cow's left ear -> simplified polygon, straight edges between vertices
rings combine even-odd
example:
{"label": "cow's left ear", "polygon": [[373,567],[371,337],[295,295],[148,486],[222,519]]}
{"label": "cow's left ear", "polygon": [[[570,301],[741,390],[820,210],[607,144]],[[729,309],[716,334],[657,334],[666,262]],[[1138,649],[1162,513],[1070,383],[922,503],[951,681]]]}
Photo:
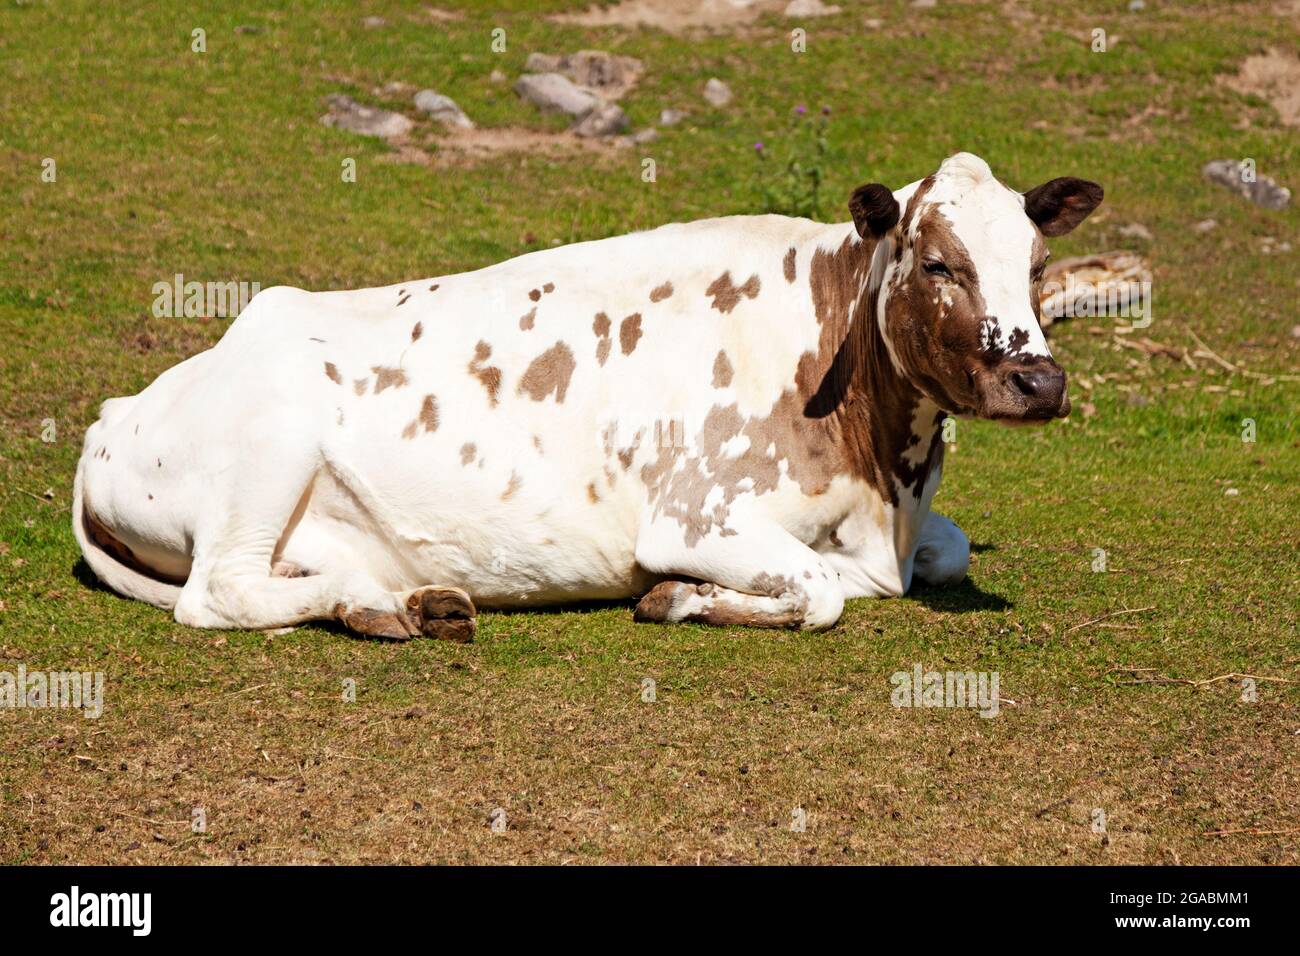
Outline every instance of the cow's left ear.
{"label": "cow's left ear", "polygon": [[1102,187],[1096,183],[1071,177],[1063,177],[1054,179],[1026,192],[1024,196],[1026,214],[1038,227],[1044,236],[1051,237],[1063,235],[1071,231],[1091,213],[1102,201],[1104,194]]}
{"label": "cow's left ear", "polygon": [[869,234],[878,239],[882,237],[898,223],[900,216],[900,208],[891,190],[883,184],[875,183],[861,186],[855,189],[849,200],[849,207],[858,234],[864,238]]}

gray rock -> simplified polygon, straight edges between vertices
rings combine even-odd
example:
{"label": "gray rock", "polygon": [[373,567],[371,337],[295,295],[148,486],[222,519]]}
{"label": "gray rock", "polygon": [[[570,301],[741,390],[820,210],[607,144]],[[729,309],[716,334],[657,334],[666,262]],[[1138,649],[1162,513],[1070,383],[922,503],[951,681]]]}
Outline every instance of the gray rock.
{"label": "gray rock", "polygon": [[622,109],[614,104],[602,104],[591,111],[571,128],[577,136],[588,138],[613,136],[626,130],[629,124],[628,118]]}
{"label": "gray rock", "polygon": [[559,73],[575,84],[608,100],[618,100],[628,91],[642,73],[643,65],[640,60],[630,57],[614,55],[601,50],[582,50],[572,54],[561,56],[537,52],[530,54],[525,63],[525,71],[531,73]]}
{"label": "gray rock", "polygon": [[1148,241],[1152,241],[1154,237],[1150,230],[1143,224],[1134,222],[1122,227],[1118,231],[1121,236]]}
{"label": "gray rock", "polygon": [[1243,179],[1241,165],[1238,160],[1225,159],[1207,163],[1201,170],[1205,178],[1224,186],[1255,203],[1271,210],[1281,210],[1289,204],[1292,192],[1287,188],[1282,186],[1269,176],[1257,173],[1253,181],[1248,182]]}
{"label": "gray rock", "polygon": [[1214,230],[1218,226],[1217,219],[1209,218],[1194,224],[1192,228],[1196,233],[1204,234]]}
{"label": "gray rock", "polygon": [[417,93],[414,98],[415,107],[430,116],[445,126],[464,129],[474,129],[474,124],[453,100],[429,88]]}
{"label": "gray rock", "polygon": [[716,78],[710,78],[705,85],[703,93],[704,98],[714,107],[721,108],[728,104],[732,98],[732,91],[726,83]]}
{"label": "gray rock", "polygon": [[832,5],[828,6],[820,0],[791,0],[784,10],[784,17],[813,17],[830,15],[840,12],[840,7]]}
{"label": "gray rock", "polygon": [[659,121],[660,125],[667,126],[675,125],[685,119],[687,115],[685,112],[673,109],[665,109],[661,111]]}
{"label": "gray rock", "polygon": [[363,26],[367,28],[379,28],[387,25],[386,19],[380,16],[368,16],[362,19]]}
{"label": "gray rock", "polygon": [[414,126],[413,121],[399,113],[362,104],[344,94],[332,94],[327,99],[331,111],[320,119],[326,125],[362,135],[390,138],[405,136]]}
{"label": "gray rock", "polygon": [[525,72],[532,73],[543,73],[560,72],[560,66],[561,56],[537,52],[532,52],[526,59],[524,67]]}
{"label": "gray rock", "polygon": [[577,87],[568,78],[557,73],[525,74],[516,82],[514,89],[517,94],[542,109],[563,112],[580,120],[601,105],[601,100],[595,94]]}
{"label": "gray rock", "polygon": [[658,139],[658,132],[653,128],[647,128],[637,132],[630,137],[632,143],[638,145],[646,144],[654,141]]}

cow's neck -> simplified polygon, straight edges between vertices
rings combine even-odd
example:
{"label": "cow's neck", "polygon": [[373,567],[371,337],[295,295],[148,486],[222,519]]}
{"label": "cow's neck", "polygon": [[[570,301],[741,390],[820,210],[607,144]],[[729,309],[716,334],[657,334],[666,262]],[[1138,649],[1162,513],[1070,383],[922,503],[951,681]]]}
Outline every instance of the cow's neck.
{"label": "cow's neck", "polygon": [[845,443],[850,467],[878,493],[888,507],[900,553],[909,551],[937,484],[943,456],[940,428],[943,412],[895,368],[876,317],[884,291],[872,268],[878,245],[875,239],[861,239],[851,232],[831,253],[824,244],[812,256],[813,301],[822,327],[821,346],[815,374],[803,376],[810,386],[815,379],[816,387],[804,410],[808,416],[833,418]]}

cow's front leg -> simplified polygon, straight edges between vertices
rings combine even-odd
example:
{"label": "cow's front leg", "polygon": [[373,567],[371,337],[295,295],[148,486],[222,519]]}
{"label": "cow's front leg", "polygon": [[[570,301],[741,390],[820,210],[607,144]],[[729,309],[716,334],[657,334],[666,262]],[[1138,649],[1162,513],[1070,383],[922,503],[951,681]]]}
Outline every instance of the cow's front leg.
{"label": "cow's front leg", "polygon": [[969,566],[969,542],[965,534],[948,518],[932,512],[927,515],[918,537],[913,563],[913,576],[928,584],[938,586],[958,583],[966,577]]}
{"label": "cow's front leg", "polygon": [[674,576],[674,580],[661,582],[641,599],[634,614],[637,621],[687,621],[718,625],[794,628],[816,630],[832,627],[841,615],[845,598],[837,573],[814,551],[768,519],[741,520],[731,517],[724,537],[716,527],[705,537],[695,538],[675,520],[661,518],[644,526],[635,552],[639,565],[652,573]]}

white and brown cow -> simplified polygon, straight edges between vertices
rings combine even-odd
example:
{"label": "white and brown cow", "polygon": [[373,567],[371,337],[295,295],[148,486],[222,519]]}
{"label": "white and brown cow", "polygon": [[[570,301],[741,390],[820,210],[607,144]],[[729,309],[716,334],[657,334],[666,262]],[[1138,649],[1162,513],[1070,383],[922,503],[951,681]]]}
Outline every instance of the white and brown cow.
{"label": "white and brown cow", "polygon": [[1048,253],[1042,238],[1068,232],[1099,204],[1102,190],[1086,180],[1056,179],[1023,195],[1006,187],[974,155],[958,153],[927,178],[894,192],[876,183],[854,191],[851,223],[836,225],[773,216],[720,218],[543,251],[478,271],[360,291],[316,293],[278,287],[259,294],[215,347],[168,370],[137,396],[109,399],[87,433],[75,483],[73,526],[87,563],[115,591],[171,610],[179,622],[199,627],[268,628],[332,618],[363,634],[401,639],[420,634],[468,640],[479,607],[528,607],[583,600],[639,598],[637,619],[826,629],[838,620],[846,597],[902,595],[913,582],[956,583],[967,573],[968,540],[952,522],[929,511],[943,462],[939,426],[946,412],[1017,422],[1068,414],[1064,377],[1038,327],[1037,285]]}

